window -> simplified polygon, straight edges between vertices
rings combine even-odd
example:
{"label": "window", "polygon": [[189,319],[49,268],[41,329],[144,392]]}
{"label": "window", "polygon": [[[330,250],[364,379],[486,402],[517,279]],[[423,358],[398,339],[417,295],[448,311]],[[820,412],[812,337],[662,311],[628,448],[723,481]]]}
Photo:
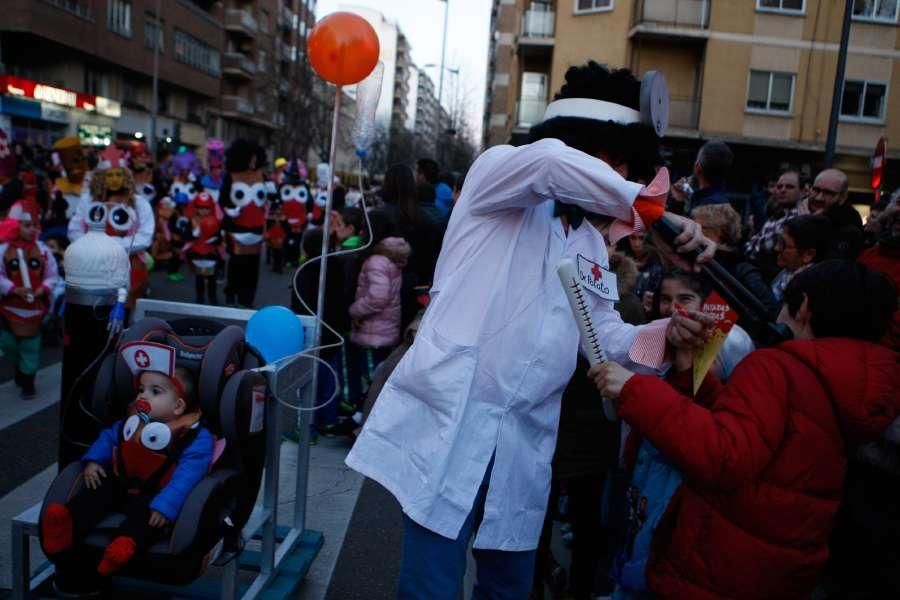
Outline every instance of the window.
{"label": "window", "polygon": [[157,109],[159,113],[165,114],[169,114],[170,104],[170,100],[169,93],[164,91],[160,90],[157,96]]}
{"label": "window", "polygon": [[159,52],[164,52],[165,45],[164,36],[164,23],[158,23],[153,15],[147,15],[145,20],[144,33],[144,44],[145,48],[150,49],[159,48]]}
{"label": "window", "polygon": [[258,71],[265,72],[267,68],[267,54],[265,50],[260,49],[258,52]]}
{"label": "window", "polygon": [[747,109],[754,111],[762,111],[788,114],[791,110],[795,74],[762,71],[751,71],[748,84]]}
{"label": "window", "polygon": [[43,0],[46,2],[81,18],[88,20],[92,20],[92,13],[91,2],[88,0]]}
{"label": "window", "polygon": [[187,101],[187,120],[193,123],[200,124],[204,124],[204,118],[205,108],[203,100],[192,96],[188,96]]}
{"label": "window", "polygon": [[123,80],[122,87],[122,102],[124,106],[131,108],[139,108],[144,109],[140,96],[139,85],[134,81],[127,78]]}
{"label": "window", "polygon": [[856,119],[877,122],[883,122],[886,103],[887,85],[882,82],[876,82],[853,80],[846,80],[844,84],[840,114],[843,119],[848,120]]}
{"label": "window", "polygon": [[853,7],[853,18],[857,20],[869,20],[893,23],[897,21],[898,7],[900,0],[855,0]]}
{"label": "window", "polygon": [[757,9],[761,11],[772,12],[781,12],[802,14],[805,9],[805,0],[757,0]]}
{"label": "window", "polygon": [[108,0],[107,26],[109,30],[126,37],[131,37],[131,0]]}
{"label": "window", "polygon": [[211,47],[183,31],[176,30],[174,34],[174,53],[175,59],[213,76],[218,76],[220,72],[220,58],[219,51]]}
{"label": "window", "polygon": [[543,118],[547,102],[548,75],[537,72],[524,72],[522,76],[521,91],[518,106],[518,126],[530,126],[540,122]]}
{"label": "window", "polygon": [[575,0],[575,14],[583,13],[605,11],[609,11],[613,9],[613,0]]}
{"label": "window", "polygon": [[104,78],[102,73],[89,67],[86,67],[84,73],[84,83],[83,88],[87,94],[105,96],[106,92]]}

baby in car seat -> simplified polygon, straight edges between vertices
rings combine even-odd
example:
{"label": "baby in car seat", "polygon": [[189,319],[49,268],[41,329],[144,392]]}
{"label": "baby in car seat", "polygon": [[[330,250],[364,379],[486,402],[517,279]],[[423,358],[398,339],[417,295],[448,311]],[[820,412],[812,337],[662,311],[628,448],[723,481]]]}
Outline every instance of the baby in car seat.
{"label": "baby in car seat", "polygon": [[75,567],[79,542],[112,510],[125,513],[125,521],[117,530],[96,568],[98,575],[108,576],[117,572],[137,554],[165,536],[167,527],[175,522],[189,494],[208,472],[213,457],[214,439],[211,433],[200,425],[201,412],[196,399],[196,381],[192,372],[175,364],[176,351],[173,347],[153,342],[140,341],[124,344],[120,351],[136,380],[138,392],[125,417],[103,431],[82,459],[84,486],[64,504],[54,502],[46,508],[41,525],[43,548],[62,576],[67,567],[83,571],[84,564]]}

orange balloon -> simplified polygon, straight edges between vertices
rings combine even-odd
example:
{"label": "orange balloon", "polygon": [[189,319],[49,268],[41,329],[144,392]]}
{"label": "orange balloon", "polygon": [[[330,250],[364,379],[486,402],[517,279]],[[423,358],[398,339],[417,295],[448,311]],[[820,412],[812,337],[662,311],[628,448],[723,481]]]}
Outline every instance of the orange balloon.
{"label": "orange balloon", "polygon": [[380,50],[380,45],[375,29],[363,18],[350,12],[336,12],[324,18],[312,29],[307,42],[308,55],[313,68],[324,80],[339,85],[348,85],[358,83],[370,74],[378,62]]}

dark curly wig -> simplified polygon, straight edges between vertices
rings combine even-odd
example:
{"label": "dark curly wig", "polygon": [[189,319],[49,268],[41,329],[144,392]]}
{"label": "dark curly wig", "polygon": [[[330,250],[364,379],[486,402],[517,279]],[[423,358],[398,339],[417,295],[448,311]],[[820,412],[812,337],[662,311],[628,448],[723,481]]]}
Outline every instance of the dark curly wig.
{"label": "dark curly wig", "polygon": [[267,161],[266,153],[262,146],[254,141],[243,139],[235,139],[226,151],[225,156],[225,169],[230,172],[235,172],[260,169],[265,168]]}
{"label": "dark curly wig", "polygon": [[[530,143],[545,138],[557,138],[567,145],[594,156],[604,154],[613,166],[623,164],[628,166],[628,179],[650,183],[655,174],[655,168],[662,164],[659,141],[652,127],[640,123],[625,125],[612,122],[573,117],[556,117],[532,127],[530,131]],[[569,98],[588,98],[607,101],[640,111],[640,96],[641,82],[627,69],[610,70],[594,61],[589,61],[586,65],[569,68],[565,76],[566,82],[553,100]]]}

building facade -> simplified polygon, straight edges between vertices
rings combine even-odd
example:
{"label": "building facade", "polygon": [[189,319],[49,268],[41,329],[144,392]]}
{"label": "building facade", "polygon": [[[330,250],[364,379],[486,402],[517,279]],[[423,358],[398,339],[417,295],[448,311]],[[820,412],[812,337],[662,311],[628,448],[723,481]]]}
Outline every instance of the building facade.
{"label": "building facade", "polygon": [[389,133],[406,127],[409,119],[410,93],[410,71],[413,66],[411,55],[411,47],[406,37],[395,22],[389,21],[381,12],[365,7],[350,5],[340,5],[340,10],[354,13],[364,18],[373,26],[379,39],[380,45],[379,59],[384,65],[384,73],[382,83],[382,90],[376,112],[376,122],[379,128]]}
{"label": "building facade", "polygon": [[[524,140],[530,126],[541,119],[546,105],[564,82],[566,69],[592,59],[612,67],[626,66],[638,75],[653,69],[666,74],[671,98],[669,131],[666,142],[673,165],[684,172],[689,169],[698,146],[708,138],[721,138],[733,146],[740,166],[731,183],[737,189],[748,189],[759,177],[790,165],[812,175],[820,167],[826,141],[845,2],[826,0],[551,0],[493,0],[484,145]],[[898,2],[891,0],[855,2],[840,110],[836,165],[849,173],[856,194],[869,194],[870,158],[880,136],[888,136],[889,158],[900,158],[900,102],[889,101],[900,88],[900,37],[898,33]],[[887,185],[900,186],[900,171],[888,161]]]}
{"label": "building facade", "polygon": [[[210,136],[230,140],[243,134],[270,146],[282,112],[281,108],[291,102],[291,77],[305,60],[305,35],[314,23],[315,0],[167,0],[160,2],[160,15],[155,14],[156,0],[7,0],[0,28],[0,111],[11,118],[15,139],[46,145],[62,135],[80,134],[87,144],[101,145],[108,139],[147,138],[150,134],[154,48],[158,48],[157,144],[201,147]],[[81,96],[96,98],[96,102],[81,103]],[[29,86],[22,95],[23,81]]]}
{"label": "building facade", "polygon": [[441,132],[449,128],[449,116],[445,108],[439,104],[434,82],[424,70],[419,70],[417,75],[416,102],[413,129],[418,146],[423,155],[434,156],[438,155],[437,143],[441,136]]}

